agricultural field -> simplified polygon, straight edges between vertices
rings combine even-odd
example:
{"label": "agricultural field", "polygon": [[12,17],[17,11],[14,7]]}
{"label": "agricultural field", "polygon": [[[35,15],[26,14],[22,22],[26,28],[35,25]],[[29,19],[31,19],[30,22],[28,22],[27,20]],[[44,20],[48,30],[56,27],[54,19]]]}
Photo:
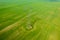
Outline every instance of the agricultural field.
{"label": "agricultural field", "polygon": [[0,2],[0,40],[60,40],[60,2],[26,2],[28,3],[24,3],[20,4],[18,3],[14,3],[12,4],[13,3],[9,4],[3,4],[5,3],[1,4]]}

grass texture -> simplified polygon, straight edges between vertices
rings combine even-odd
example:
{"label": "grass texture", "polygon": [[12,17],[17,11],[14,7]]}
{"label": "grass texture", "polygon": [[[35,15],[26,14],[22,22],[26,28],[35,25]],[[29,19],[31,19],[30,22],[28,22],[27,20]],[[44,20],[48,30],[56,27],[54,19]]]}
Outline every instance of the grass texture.
{"label": "grass texture", "polygon": [[9,4],[11,3],[7,4],[6,2],[6,4],[2,3],[0,3],[0,40],[60,40],[60,3],[58,2],[29,2],[28,3],[24,3],[20,4],[16,3],[11,4],[13,3]]}

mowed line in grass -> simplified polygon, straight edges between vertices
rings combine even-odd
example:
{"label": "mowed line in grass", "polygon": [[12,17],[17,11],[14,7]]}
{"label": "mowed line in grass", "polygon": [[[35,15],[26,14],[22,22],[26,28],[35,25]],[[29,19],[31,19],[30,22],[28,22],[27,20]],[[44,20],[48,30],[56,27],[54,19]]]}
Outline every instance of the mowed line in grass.
{"label": "mowed line in grass", "polygon": [[[21,15],[13,15],[13,17],[12,15],[10,19],[9,15],[7,19],[5,18],[3,18],[7,20],[4,20],[1,24],[0,22],[1,26],[0,24],[1,27],[1,30],[7,26],[10,25],[18,20],[19,19],[15,17],[19,16]],[[14,19],[15,18],[17,19]],[[5,21],[5,22],[4,23],[4,21]]]}

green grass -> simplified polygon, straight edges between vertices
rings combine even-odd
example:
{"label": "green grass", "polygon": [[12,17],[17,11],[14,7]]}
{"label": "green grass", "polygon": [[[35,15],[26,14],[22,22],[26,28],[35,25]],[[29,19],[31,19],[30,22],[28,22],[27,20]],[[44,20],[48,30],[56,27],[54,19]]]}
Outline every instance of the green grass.
{"label": "green grass", "polygon": [[32,2],[28,3],[18,4],[13,4],[6,5],[4,6],[5,5],[2,6],[1,4],[0,9],[0,40],[60,40],[60,2]]}

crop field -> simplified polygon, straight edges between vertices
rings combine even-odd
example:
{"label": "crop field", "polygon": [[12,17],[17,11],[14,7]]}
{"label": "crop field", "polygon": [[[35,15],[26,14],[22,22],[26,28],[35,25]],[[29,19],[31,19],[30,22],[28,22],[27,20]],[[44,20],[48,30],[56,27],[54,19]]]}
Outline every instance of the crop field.
{"label": "crop field", "polygon": [[4,4],[4,5],[0,3],[0,40],[60,40],[60,2],[28,2],[30,3],[25,3],[19,4],[15,3],[11,4]]}

